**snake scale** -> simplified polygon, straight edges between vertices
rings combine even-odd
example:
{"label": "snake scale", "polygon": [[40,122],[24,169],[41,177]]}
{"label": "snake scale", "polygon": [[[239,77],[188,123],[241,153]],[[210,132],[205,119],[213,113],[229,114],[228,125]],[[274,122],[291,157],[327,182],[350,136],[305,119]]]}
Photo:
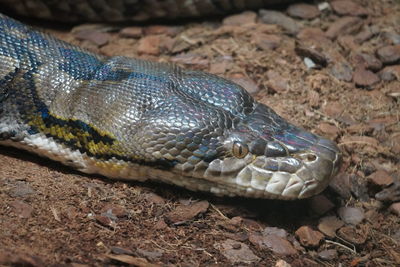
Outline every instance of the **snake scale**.
{"label": "snake scale", "polygon": [[[322,191],[337,172],[341,162],[341,152],[333,142],[303,130],[287,122],[268,107],[255,101],[242,87],[230,81],[208,73],[184,69],[171,65],[123,57],[107,57],[94,54],[40,32],[4,15],[0,15],[0,144],[24,149],[65,164],[85,173],[97,173],[111,178],[143,181],[149,179],[177,185],[192,190],[205,191],[220,195],[260,198],[293,199],[310,197]],[[198,1],[203,2],[223,3],[244,1]],[[16,1],[30,3],[36,1]],[[54,4],[58,1],[47,1]],[[247,1],[254,3],[263,1]],[[158,1],[143,1],[154,3]]]}

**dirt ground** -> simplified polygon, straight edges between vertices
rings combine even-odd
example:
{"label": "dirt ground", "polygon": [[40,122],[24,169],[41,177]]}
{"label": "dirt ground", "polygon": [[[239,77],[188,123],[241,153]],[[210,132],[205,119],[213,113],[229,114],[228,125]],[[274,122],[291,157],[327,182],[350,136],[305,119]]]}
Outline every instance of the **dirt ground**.
{"label": "dirt ground", "polygon": [[238,16],[155,25],[111,24],[86,24],[69,26],[26,20],[64,40],[105,55],[121,55],[159,61],[171,61],[184,67],[212,72],[240,83],[258,99],[295,124],[336,141],[345,155],[340,173],[320,196],[301,201],[277,201],[216,197],[209,194],[195,193],[165,184],[111,181],[101,177],[81,174],[59,164],[16,149],[0,147],[0,265],[10,266],[116,266],[120,265],[149,266],[400,266],[400,40],[400,2],[387,0],[376,1],[354,0],[285,7],[281,7],[274,13],[262,11],[242,13]]}

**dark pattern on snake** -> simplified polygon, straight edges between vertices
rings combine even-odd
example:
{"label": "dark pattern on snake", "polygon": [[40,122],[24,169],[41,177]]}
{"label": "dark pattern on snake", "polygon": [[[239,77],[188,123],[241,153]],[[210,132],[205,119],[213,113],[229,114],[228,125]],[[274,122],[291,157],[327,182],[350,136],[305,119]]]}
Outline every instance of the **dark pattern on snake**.
{"label": "dark pattern on snake", "polygon": [[98,173],[108,177],[138,180],[152,179],[182,186],[192,190],[208,191],[220,195],[286,199],[305,198],[321,192],[339,168],[341,154],[334,143],[291,125],[266,106],[255,101],[244,89],[232,82],[207,73],[182,69],[173,65],[157,63],[122,57],[105,57],[93,54],[32,29],[4,15],[0,15],[0,144],[22,148],[63,163],[86,173]]}
{"label": "dark pattern on snake", "polygon": [[141,21],[153,18],[172,19],[194,17],[201,17],[226,14],[247,9],[252,9],[279,4],[291,2],[293,0],[114,0],[110,1],[98,0],[64,0],[60,1],[48,0],[0,0],[0,5],[9,9],[21,15],[45,19],[56,20],[64,22],[68,21],[72,22],[83,21],[124,21],[128,20]]}

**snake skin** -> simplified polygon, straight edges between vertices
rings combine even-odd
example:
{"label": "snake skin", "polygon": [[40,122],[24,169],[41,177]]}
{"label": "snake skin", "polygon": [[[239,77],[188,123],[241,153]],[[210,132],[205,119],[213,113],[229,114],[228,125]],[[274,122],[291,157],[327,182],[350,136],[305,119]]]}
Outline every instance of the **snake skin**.
{"label": "snake skin", "polygon": [[90,21],[124,21],[128,20],[141,21],[153,18],[174,19],[179,18],[200,17],[225,14],[246,9],[254,9],[269,5],[286,3],[292,0],[114,0],[110,1],[100,0],[63,0],[59,1],[55,0],[0,0],[0,5],[9,9],[21,15],[65,22]]}
{"label": "snake skin", "polygon": [[192,190],[208,191],[220,195],[286,199],[305,198],[321,192],[339,168],[341,154],[334,143],[291,125],[266,106],[257,102],[241,87],[220,77],[202,72],[182,69],[173,65],[157,63],[122,57],[107,57],[96,55],[32,29],[0,13],[0,144],[22,148],[52,159],[86,173],[97,173],[111,178],[141,180],[152,179],[182,186]]}

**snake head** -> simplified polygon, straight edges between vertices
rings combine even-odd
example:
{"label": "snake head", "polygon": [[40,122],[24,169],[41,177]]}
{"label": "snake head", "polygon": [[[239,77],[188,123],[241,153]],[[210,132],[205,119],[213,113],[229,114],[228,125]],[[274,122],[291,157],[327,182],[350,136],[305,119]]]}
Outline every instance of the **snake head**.
{"label": "snake head", "polygon": [[327,187],[331,179],[338,171],[341,161],[341,153],[335,143],[327,139],[318,136],[290,124],[265,105],[258,103],[254,111],[243,118],[228,132],[227,137],[224,141],[224,146],[229,155],[224,159],[211,162],[205,176],[209,178],[217,176],[226,178],[229,183],[237,185],[239,195],[260,198],[295,199],[306,198],[317,194]]}

